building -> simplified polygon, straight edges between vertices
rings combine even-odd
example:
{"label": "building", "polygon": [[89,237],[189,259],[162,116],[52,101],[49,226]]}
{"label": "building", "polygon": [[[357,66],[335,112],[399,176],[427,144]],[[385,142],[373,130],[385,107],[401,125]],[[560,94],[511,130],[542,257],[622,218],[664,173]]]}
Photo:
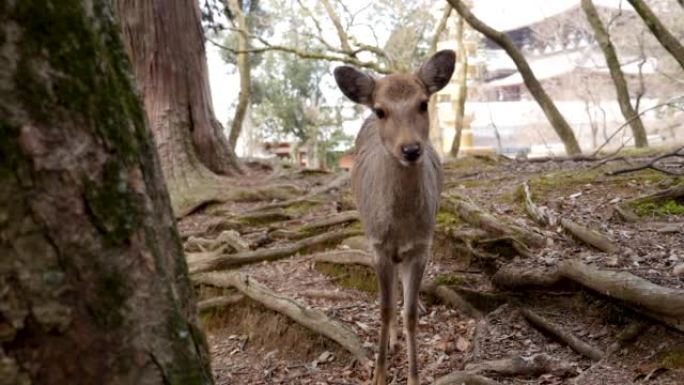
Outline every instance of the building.
{"label": "building", "polygon": [[[582,148],[589,149],[602,144],[605,138],[624,122],[616,98],[615,90],[603,55],[595,40],[582,11],[579,0],[530,0],[516,1],[474,0],[473,13],[494,28],[507,34],[526,58],[535,75],[573,129]],[[461,144],[465,152],[488,150],[506,154],[529,152],[535,154],[563,154],[563,147],[539,106],[526,89],[522,78],[508,55],[493,42],[470,30],[464,34],[464,47],[468,55],[468,88],[465,117],[467,117]],[[653,49],[643,50],[646,39],[639,44],[632,36],[643,23],[626,3],[615,0],[593,0],[601,14],[610,14],[614,24],[611,31],[634,104],[639,94],[639,109],[643,110],[681,93],[680,88],[662,76],[662,56],[652,56]],[[454,132],[454,113],[453,100],[459,87],[454,76],[452,83],[437,95],[442,149],[445,154],[450,147]],[[657,109],[642,115],[651,143],[661,139],[683,139],[684,126],[672,131],[672,124],[661,121],[663,114],[673,114]],[[457,47],[454,30],[456,23],[452,20],[443,41],[439,45],[440,49]],[[628,141],[630,132],[628,128],[614,141],[617,146],[621,140]],[[680,69],[678,77],[684,79]]]}

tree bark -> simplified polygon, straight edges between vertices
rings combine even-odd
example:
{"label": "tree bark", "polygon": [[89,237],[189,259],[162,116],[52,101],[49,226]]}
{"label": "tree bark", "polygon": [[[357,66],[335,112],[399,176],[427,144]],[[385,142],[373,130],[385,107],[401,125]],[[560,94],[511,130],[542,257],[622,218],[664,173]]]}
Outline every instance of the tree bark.
{"label": "tree bark", "polygon": [[628,0],[650,30],[663,47],[671,54],[684,70],[684,46],[662,23],[643,0]]}
{"label": "tree bark", "polygon": [[582,0],[581,3],[582,8],[593,31],[596,39],[603,53],[613,81],[616,90],[619,106],[624,117],[629,123],[633,133],[636,147],[647,147],[648,143],[645,129],[641,119],[631,103],[628,87],[623,74],[616,51],[610,39],[610,35],[604,26],[594,5],[592,0]]}
{"label": "tree bark", "polygon": [[2,2],[0,8],[0,325],[0,382],[12,384],[159,384],[213,384],[206,345],[197,321],[193,293],[158,159],[142,106],[130,82],[130,68],[108,0],[65,0],[52,7],[36,1]]}
{"label": "tree bark", "polygon": [[457,22],[457,32],[456,36],[457,42],[457,70],[456,74],[457,78],[458,91],[454,102],[455,124],[454,122],[455,134],[451,147],[450,155],[455,158],[457,157],[460,149],[460,145],[464,121],[465,105],[467,94],[467,66],[468,68],[467,52],[464,45],[464,19],[461,15]]}
{"label": "tree bark", "polygon": [[581,153],[580,147],[571,128],[535,76],[526,60],[522,54],[515,46],[511,39],[505,34],[495,30],[484,23],[474,16],[461,0],[447,0],[452,6],[466,21],[472,27],[476,30],[492,40],[504,49],[514,62],[523,79],[526,86],[539,105],[552,126],[563,143],[568,156]]}
{"label": "tree bark", "polygon": [[238,42],[237,66],[240,77],[240,89],[238,101],[232,122],[228,142],[231,150],[234,151],[239,137],[242,131],[243,124],[247,113],[248,107],[251,97],[251,70],[249,60],[249,46],[247,33],[249,29],[245,16],[237,0],[229,0],[227,3],[235,17],[239,30],[237,34]]}
{"label": "tree bark", "polygon": [[115,4],[127,51],[131,59],[136,79],[141,89],[149,122],[157,147],[174,208],[177,212],[211,199],[222,189],[216,186],[221,184],[216,174],[231,175],[239,172],[237,159],[228,145],[221,126],[214,116],[210,92],[198,3],[192,0],[182,0],[171,2],[160,0],[116,0]]}

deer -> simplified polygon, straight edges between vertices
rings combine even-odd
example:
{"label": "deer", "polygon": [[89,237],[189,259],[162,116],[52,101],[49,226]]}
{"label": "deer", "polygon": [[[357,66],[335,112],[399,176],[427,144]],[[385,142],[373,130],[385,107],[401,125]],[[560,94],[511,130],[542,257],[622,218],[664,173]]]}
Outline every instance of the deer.
{"label": "deer", "polygon": [[419,385],[416,338],[418,293],[431,248],[443,179],[440,157],[429,141],[430,120],[428,113],[429,97],[447,85],[454,71],[455,53],[449,49],[434,53],[415,73],[393,73],[378,79],[349,66],[335,67],[334,74],[337,85],[345,96],[352,101],[370,108],[373,112],[364,122],[355,140],[356,154],[351,176],[351,182],[354,198],[364,230],[374,255],[374,266],[378,281],[381,324],[373,380],[374,385],[386,385],[387,354],[395,351],[397,346],[396,293],[395,280],[400,272],[403,291],[403,322],[408,364],[408,385]]}

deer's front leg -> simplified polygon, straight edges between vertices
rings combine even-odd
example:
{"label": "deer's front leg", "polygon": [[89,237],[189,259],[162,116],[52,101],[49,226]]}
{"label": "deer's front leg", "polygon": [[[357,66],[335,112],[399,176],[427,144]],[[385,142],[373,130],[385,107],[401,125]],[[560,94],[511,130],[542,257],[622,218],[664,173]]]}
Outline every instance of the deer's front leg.
{"label": "deer's front leg", "polygon": [[386,385],[386,379],[387,357],[388,344],[393,336],[392,343],[396,343],[396,325],[394,325],[395,289],[396,266],[393,262],[391,256],[381,250],[376,250],[376,274],[378,278],[381,319],[381,325],[379,337],[378,352],[373,379],[373,385]]}
{"label": "deer's front leg", "polygon": [[404,304],[404,325],[406,337],[409,368],[408,379],[407,385],[419,385],[418,369],[417,362],[416,330],[417,320],[418,296],[420,286],[428,255],[429,245],[419,244],[412,247],[404,252],[400,257],[402,261],[401,266],[401,270],[403,286]]}

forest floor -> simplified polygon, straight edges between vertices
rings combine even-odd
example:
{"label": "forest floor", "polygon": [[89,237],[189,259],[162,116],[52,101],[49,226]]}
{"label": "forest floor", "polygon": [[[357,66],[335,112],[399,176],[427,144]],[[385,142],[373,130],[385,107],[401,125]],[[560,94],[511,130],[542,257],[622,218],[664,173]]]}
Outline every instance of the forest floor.
{"label": "forest floor", "polygon": [[[684,194],[663,199],[632,200],[643,195],[681,190],[684,178],[649,169],[611,176],[610,172],[646,162],[656,153],[637,153],[609,162],[569,160],[526,161],[494,157],[471,157],[445,163],[445,185],[431,260],[427,267],[421,296],[425,309],[419,319],[418,336],[421,384],[477,383],[522,384],[684,384],[684,224]],[[370,368],[338,343],[289,317],[300,314],[351,332],[370,359],[376,350],[379,313],[374,272],[344,175],[254,166],[248,172],[249,183],[291,183],[303,193],[288,202],[228,202],[209,205],[179,221],[192,276],[238,274],[245,286],[216,284],[212,279],[197,279],[197,290],[217,384],[370,384]],[[390,358],[388,383],[403,384],[406,380],[406,355],[401,336],[398,350]],[[533,206],[551,221],[533,221],[524,203],[523,183],[528,186]],[[675,157],[663,166],[676,173],[684,170],[681,157]],[[275,304],[248,290],[255,287],[270,290]],[[580,236],[569,234],[568,220],[581,227]],[[453,372],[464,376],[459,382],[442,377]],[[580,240],[582,232],[601,250]],[[318,311],[313,317],[303,308]]]}

